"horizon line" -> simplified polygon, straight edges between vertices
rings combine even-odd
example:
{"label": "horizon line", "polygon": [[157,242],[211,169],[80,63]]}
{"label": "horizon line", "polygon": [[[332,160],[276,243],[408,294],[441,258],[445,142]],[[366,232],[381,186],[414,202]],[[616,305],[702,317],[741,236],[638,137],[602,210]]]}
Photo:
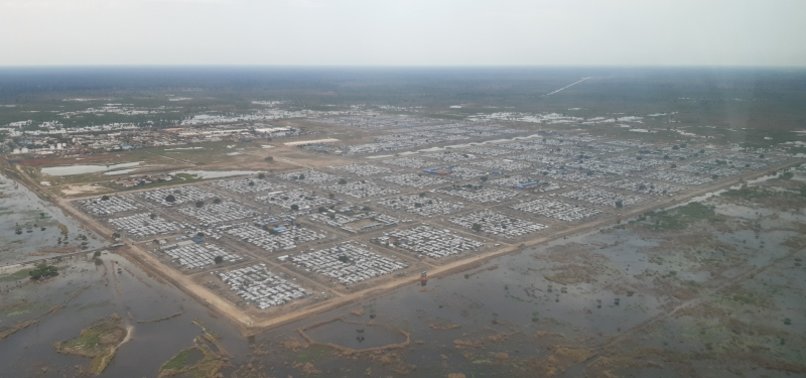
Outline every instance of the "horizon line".
{"label": "horizon line", "polygon": [[13,69],[81,68],[277,68],[326,69],[464,69],[505,68],[632,68],[645,69],[649,68],[726,69],[806,69],[806,65],[764,65],[742,64],[721,65],[717,64],[492,64],[476,65],[442,64],[431,65],[409,64],[394,65],[380,64],[268,64],[212,63],[203,63],[141,64],[105,64],[42,64],[20,65],[8,65],[0,64],[0,70]]}

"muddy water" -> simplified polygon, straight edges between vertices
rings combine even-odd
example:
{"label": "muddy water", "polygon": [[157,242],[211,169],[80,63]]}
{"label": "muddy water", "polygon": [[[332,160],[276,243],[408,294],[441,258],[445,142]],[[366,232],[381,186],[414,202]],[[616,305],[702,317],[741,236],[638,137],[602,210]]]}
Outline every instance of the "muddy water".
{"label": "muddy water", "polygon": [[[43,257],[60,255],[60,253],[77,251],[83,240],[78,238],[79,235],[87,236],[86,248],[93,249],[104,245],[102,239],[92,232],[82,227],[78,222],[67,216],[58,208],[42,200],[25,187],[0,174],[0,265],[6,265]],[[58,243],[61,237],[63,243]]]}
{"label": "muddy water", "polygon": [[[656,335],[649,339],[630,331],[638,326],[664,316],[675,307],[687,303],[687,293],[718,285],[751,269],[768,265],[794,251],[783,243],[799,234],[795,231],[803,219],[796,215],[779,217],[767,209],[758,209],[762,230],[759,234],[749,228],[725,232],[714,231],[713,241],[727,247],[724,264],[712,265],[709,259],[722,257],[705,245],[701,254],[682,249],[683,243],[670,244],[628,230],[612,229],[558,241],[546,246],[495,259],[480,268],[460,274],[430,280],[425,288],[413,285],[351,307],[332,311],[261,335],[259,341],[280,352],[266,363],[278,376],[299,373],[281,362],[306,360],[307,354],[285,351],[274,341],[294,336],[294,329],[335,318],[401,327],[411,334],[412,346],[402,351],[391,351],[416,368],[405,373],[414,376],[443,376],[451,372],[473,373],[480,376],[532,376],[529,369],[517,367],[530,358],[544,358],[555,345],[573,345],[594,349],[606,345],[613,337],[628,335],[650,348],[669,348],[663,338]],[[369,359],[352,360],[348,370],[338,355],[322,355],[315,362],[317,367],[334,375],[348,376],[366,369],[398,375],[390,365],[380,366]],[[562,253],[574,254],[578,250],[585,252],[580,261],[598,268],[582,282],[562,284],[545,279],[571,262],[556,257]],[[326,339],[348,346],[355,345],[356,326],[335,322],[327,329]],[[806,289],[803,279],[806,269],[795,259],[789,280]],[[790,297],[775,298],[785,310],[799,301],[788,291],[779,291]],[[721,206],[718,211],[741,219],[748,211]],[[650,369],[653,376],[675,375],[675,371],[661,366]],[[806,318],[791,310],[786,310],[780,318],[789,317],[794,322],[806,322]],[[695,336],[694,342],[681,350],[695,354],[704,344]],[[567,377],[583,374],[584,365],[567,369]],[[766,284],[748,280],[740,282],[763,291]],[[675,337],[677,332],[691,333],[696,331],[686,328],[676,331],[670,325],[669,338]],[[507,353],[507,361],[495,360],[500,353]],[[774,318],[773,323],[779,327],[782,320]],[[678,298],[676,288],[684,291]]]}
{"label": "muddy water", "polygon": [[[671,244],[659,234],[640,235],[628,229],[613,229],[581,235],[492,260],[478,268],[449,277],[432,278],[424,288],[417,283],[376,298],[331,311],[259,334],[254,345],[247,342],[229,323],[212,315],[202,306],[169,285],[153,279],[118,256],[104,254],[102,266],[85,257],[77,258],[61,276],[43,283],[17,286],[18,282],[1,282],[3,311],[0,315],[0,328],[24,319],[37,318],[54,304],[68,301],[61,311],[42,318],[41,322],[0,342],[0,366],[10,367],[12,376],[39,376],[47,366],[44,376],[73,376],[76,364],[86,364],[86,359],[55,354],[52,342],[70,338],[97,319],[117,312],[134,328],[132,340],[123,345],[103,376],[155,376],[160,365],[181,349],[189,347],[201,330],[191,321],[198,320],[220,337],[224,347],[234,356],[226,376],[248,361],[268,376],[301,376],[300,364],[311,363],[326,376],[443,376],[454,371],[481,376],[535,376],[526,360],[546,358],[557,345],[609,350],[610,340],[621,335],[656,351],[671,348],[667,340],[684,337],[672,346],[680,353],[697,353],[704,343],[693,325],[670,318],[652,337],[633,330],[687,302],[687,295],[674,295],[676,289],[695,291],[787,257],[793,250],[783,242],[798,236],[799,211],[785,217],[766,209],[751,210],[718,202],[717,212],[746,225],[729,231],[714,231],[712,241],[728,248],[702,247],[703,251],[686,250],[681,243]],[[806,272],[801,260],[783,261],[788,270],[767,272],[763,284],[747,279],[740,284],[764,291],[763,285],[779,284],[792,290],[781,290],[770,300],[782,309],[763,327],[782,326],[782,318],[790,319],[794,339],[806,323],[799,301]],[[296,330],[309,327],[308,334],[317,341],[363,349],[401,342],[397,328],[410,334],[412,344],[383,356],[364,354],[348,358],[326,347],[295,350],[282,344],[288,339],[301,339]],[[632,370],[632,375],[676,375],[673,366],[660,365],[649,370]],[[591,269],[567,279],[548,279],[578,265]],[[583,375],[585,366],[573,363],[566,371],[567,376]],[[726,260],[721,270],[714,270],[713,258]],[[29,297],[31,305],[7,306]],[[796,349],[797,340],[787,340]]]}
{"label": "muddy water", "polygon": [[[325,343],[342,346],[358,350],[381,347],[404,343],[407,339],[401,331],[391,327],[370,323],[347,322],[343,320],[337,320],[308,328],[304,332],[314,341],[320,343]],[[353,335],[343,331],[351,327],[355,329]]]}
{"label": "muddy water", "polygon": [[[36,376],[75,376],[78,372],[75,365],[87,365],[89,359],[57,354],[52,345],[55,341],[66,340],[77,336],[81,330],[97,320],[115,314],[120,315],[126,324],[133,328],[131,339],[123,344],[103,375],[111,377],[137,376],[142,377],[156,376],[160,365],[180,350],[192,346],[193,339],[202,332],[192,321],[198,321],[221,338],[221,342],[229,352],[238,355],[246,355],[246,342],[229,323],[212,315],[203,307],[170,285],[154,280],[120,256],[103,253],[100,266],[89,255],[70,259],[68,268],[63,269],[59,276],[40,283],[24,281],[0,282],[2,297],[0,312],[0,328],[5,328],[24,320],[39,319],[39,323],[22,330],[0,342],[0,366],[4,367],[3,376],[15,377]],[[47,311],[60,304],[64,306],[48,315]]]}

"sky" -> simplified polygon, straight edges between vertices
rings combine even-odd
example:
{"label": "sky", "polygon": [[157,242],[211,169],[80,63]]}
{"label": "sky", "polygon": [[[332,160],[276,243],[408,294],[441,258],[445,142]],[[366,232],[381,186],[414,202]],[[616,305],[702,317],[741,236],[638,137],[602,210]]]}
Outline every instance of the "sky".
{"label": "sky", "polygon": [[559,66],[566,65],[689,66],[806,66],[806,0],[0,0],[0,66],[59,65],[270,65],[341,66]]}

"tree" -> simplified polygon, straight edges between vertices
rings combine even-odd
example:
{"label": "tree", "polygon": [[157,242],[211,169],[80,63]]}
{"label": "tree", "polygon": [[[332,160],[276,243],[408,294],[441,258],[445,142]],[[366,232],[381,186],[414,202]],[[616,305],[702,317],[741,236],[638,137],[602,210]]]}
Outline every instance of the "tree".
{"label": "tree", "polygon": [[471,229],[475,232],[480,232],[482,228],[481,224],[477,223],[473,223],[471,227]]}
{"label": "tree", "polygon": [[220,264],[224,262],[224,257],[219,255],[220,256],[215,256],[214,260],[215,264]]}
{"label": "tree", "polygon": [[174,203],[176,201],[176,197],[172,194],[170,194],[165,197],[165,201],[169,203]]}
{"label": "tree", "polygon": [[346,179],[342,178],[338,180],[338,184],[343,185],[347,184],[347,183]]}
{"label": "tree", "polygon": [[204,201],[203,201],[200,200],[195,202],[195,206],[198,208],[200,208],[204,206]]}
{"label": "tree", "polygon": [[615,207],[620,209],[623,208],[623,200],[619,199],[615,201]]}
{"label": "tree", "polygon": [[212,200],[212,202],[215,204],[219,204],[223,201],[219,198],[217,197]]}
{"label": "tree", "polygon": [[299,205],[295,204],[291,204],[293,205],[290,205],[290,209],[293,211],[298,211],[299,209]]}
{"label": "tree", "polygon": [[46,264],[42,262],[42,264],[37,265],[35,269],[32,269],[29,273],[30,278],[34,280],[38,280],[55,276],[59,274],[56,266]]}
{"label": "tree", "polygon": [[261,172],[256,176],[260,179],[264,179],[266,178],[266,174],[262,172]]}
{"label": "tree", "polygon": [[338,255],[338,260],[343,263],[349,263],[350,261],[349,257],[345,255],[340,255],[339,257]]}
{"label": "tree", "polygon": [[103,195],[101,198],[101,200],[106,201],[107,201],[111,198],[107,195]]}

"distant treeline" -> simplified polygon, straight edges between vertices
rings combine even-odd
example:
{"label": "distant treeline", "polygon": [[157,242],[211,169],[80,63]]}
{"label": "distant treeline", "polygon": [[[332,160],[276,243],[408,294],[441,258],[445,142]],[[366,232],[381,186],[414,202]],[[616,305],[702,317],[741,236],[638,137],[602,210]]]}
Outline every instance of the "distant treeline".
{"label": "distant treeline", "polygon": [[[193,101],[169,105],[185,107],[188,114],[199,109],[234,111],[249,108],[253,99],[281,100],[292,106],[314,108],[326,105],[372,104],[445,110],[449,105],[466,104],[471,105],[454,113],[488,111],[567,112],[569,108],[577,108],[580,115],[620,112],[632,114],[677,111],[681,120],[747,127],[801,127],[806,120],[806,70],[801,69],[556,67],[466,68],[226,67],[73,67],[69,68],[0,68],[0,104],[51,104],[64,98],[83,97],[124,99],[139,105],[166,105],[165,94],[192,97]],[[593,78],[552,96],[543,95],[588,76]],[[0,108],[0,119],[3,113],[13,112],[13,108]],[[88,104],[70,104],[70,108]]]}

